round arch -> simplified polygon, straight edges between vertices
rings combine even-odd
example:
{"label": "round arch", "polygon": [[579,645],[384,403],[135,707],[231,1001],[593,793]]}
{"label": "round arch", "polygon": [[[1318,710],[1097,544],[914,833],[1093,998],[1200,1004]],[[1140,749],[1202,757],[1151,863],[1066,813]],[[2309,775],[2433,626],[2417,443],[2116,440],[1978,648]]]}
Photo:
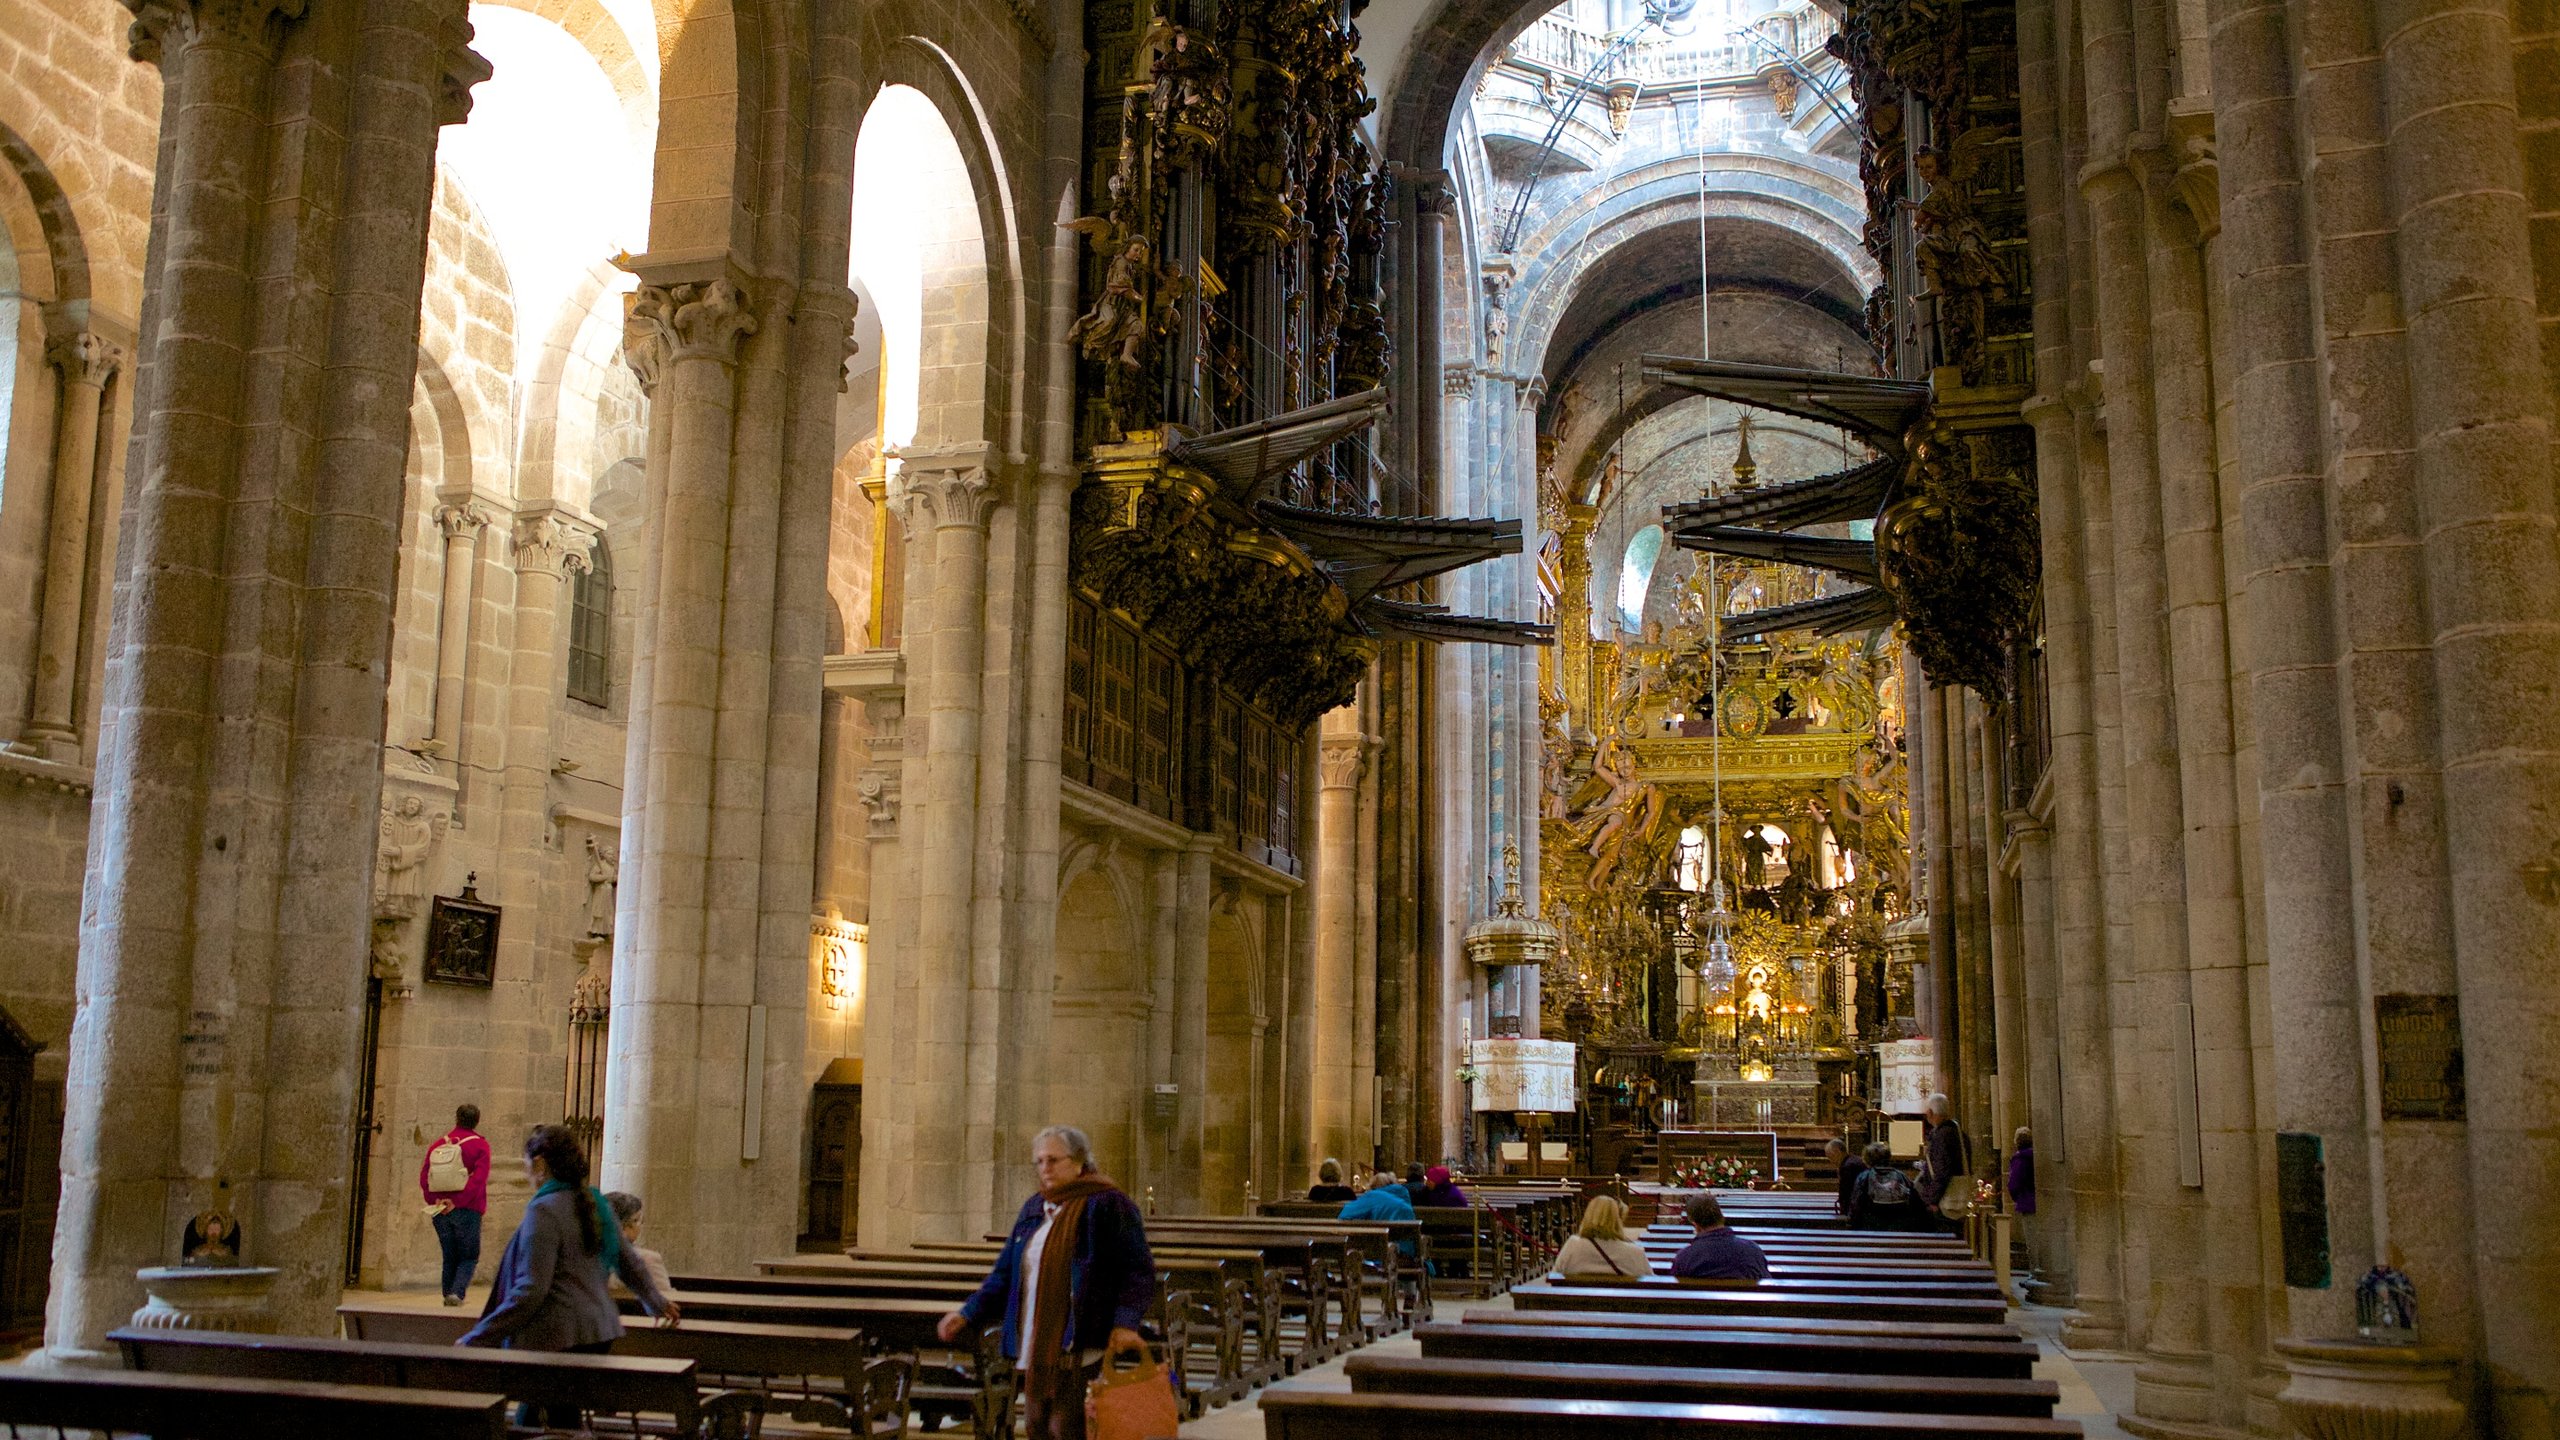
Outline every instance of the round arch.
{"label": "round arch", "polygon": [[[1008,259],[1015,230],[1012,206],[972,97],[940,51],[910,37],[884,55],[880,85],[862,119],[856,142],[852,198],[853,237],[848,279],[872,296],[881,332],[882,403],[879,420],[886,447],[934,451],[998,439],[1007,453],[1019,453],[1019,431],[1006,417],[1008,365],[995,363],[1023,333],[1021,295]],[[903,223],[880,223],[889,214]]]}

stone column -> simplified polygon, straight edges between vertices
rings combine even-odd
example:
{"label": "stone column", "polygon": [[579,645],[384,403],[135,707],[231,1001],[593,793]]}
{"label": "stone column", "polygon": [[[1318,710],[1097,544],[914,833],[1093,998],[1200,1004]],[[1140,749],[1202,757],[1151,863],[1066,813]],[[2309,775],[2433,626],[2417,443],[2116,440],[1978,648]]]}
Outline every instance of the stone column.
{"label": "stone column", "polygon": [[[489,886],[494,899],[517,915],[532,917],[542,906],[552,768],[559,753],[556,726],[561,688],[563,590],[570,577],[589,572],[596,532],[549,502],[539,502],[518,513],[512,532],[515,592],[506,721],[500,851],[509,861]],[[538,928],[529,922],[502,929],[501,978],[510,983],[530,980]],[[461,627],[449,619],[444,628],[449,643]],[[445,684],[440,677],[438,712],[443,715]],[[449,605],[456,590],[449,573],[446,589]],[[467,538],[459,543],[467,558],[474,546]],[[448,538],[448,557],[457,547]]]}
{"label": "stone column", "polygon": [[[470,609],[479,532],[490,523],[488,513],[468,501],[439,507],[435,517],[445,540],[436,685],[431,737],[446,758],[459,765],[462,757],[462,717],[470,628]],[[523,549],[522,530],[519,531],[519,554]],[[523,592],[519,579],[519,604]]]}
{"label": "stone column", "polygon": [[60,373],[40,628],[29,718],[12,750],[53,760],[77,762],[81,751],[77,691],[82,671],[82,639],[92,589],[89,562],[89,531],[96,491],[104,388],[124,363],[123,350],[95,333],[84,331],[55,338],[47,347],[47,358]]}
{"label": "stone column", "polygon": [[2016,1122],[2030,1125],[2036,1141],[2038,1213],[2023,1223],[2030,1254],[2046,1283],[2041,1302],[2067,1301],[2072,1294],[2075,1260],[2068,1189],[2056,1184],[2064,1156],[2063,1086],[2060,1065],[2059,963],[2056,922],[2061,898],[2053,873],[2053,828],[2031,809],[2008,812],[2007,832],[2019,855],[2020,960],[2016,968],[2021,992],[2022,1084],[2027,1106]]}
{"label": "stone column", "polygon": [[[2206,1231],[2201,1252],[2205,1277],[2248,1273],[2261,1262],[2257,1069],[2253,1048],[2259,1015],[2250,972],[2239,814],[2243,786],[2234,766],[2236,736],[2210,366],[2168,363],[2154,366],[2152,401],[2180,801],[2188,995],[2193,1007],[2194,1123]],[[2157,154],[2146,155],[2152,353],[2161,357],[2211,354],[2202,241],[2211,212],[2198,216]],[[2207,1347],[2223,1383],[2216,1419],[2229,1424],[2244,1419],[2234,1399],[2246,1383],[2260,1324],[2255,1289],[2198,1280]]]}
{"label": "stone column", "polygon": [[1366,1158],[1355,1140],[1366,1132],[1366,1116],[1354,1091],[1356,1026],[1354,992],[1357,941],[1358,795],[1368,742],[1359,731],[1359,711],[1355,705],[1340,708],[1324,716],[1319,744],[1319,784],[1314,885],[1316,937],[1313,988],[1314,1104],[1310,1114],[1313,1148],[1322,1155]]}
{"label": "stone column", "polygon": [[920,833],[916,850],[914,947],[906,962],[915,968],[919,1007],[913,1109],[920,1143],[914,1214],[920,1238],[955,1239],[975,1234],[985,1222],[965,1197],[988,1189],[992,1157],[952,1142],[990,1122],[990,1112],[973,1109],[972,1041],[968,1012],[978,858],[981,718],[988,522],[997,503],[987,446],[902,456],[894,490],[910,532],[930,528],[935,559],[927,591],[915,595],[932,619],[932,669],[915,677],[930,718],[924,748],[926,797],[932,820]]}
{"label": "stone column", "polygon": [[2167,637],[2160,620],[2166,608],[2156,459],[2152,449],[2153,402],[2143,197],[2132,166],[2131,95],[2111,87],[2131,81],[2124,5],[2096,4],[2084,16],[2091,89],[2091,165],[2080,182],[2092,214],[2115,554],[2116,643],[2121,677],[2123,763],[2133,902],[2132,957],[2139,984],[2135,1027],[2138,1122],[2118,1125],[2133,1163],[2131,1193],[2142,1198],[2131,1288],[2141,1293],[2148,1323],[2138,1338],[2152,1361],[2137,1374],[2137,1409],[2145,1418],[2195,1422],[2211,1418],[2212,1391],[2196,1257],[2185,1239],[2195,1233],[2195,1198],[2183,1182],[2179,1145],[2181,1114],[2192,1115],[2180,1061],[2181,1029],[2191,1024],[2178,740]]}
{"label": "stone column", "polygon": [[898,651],[870,651],[829,661],[828,690],[863,705],[868,739],[865,763],[853,783],[865,813],[868,849],[870,958],[863,977],[865,1086],[864,1143],[860,1178],[861,1194],[874,1199],[861,1207],[858,1219],[860,1243],[875,1248],[903,1246],[912,1237],[904,1207],[911,1199],[901,1180],[909,1153],[891,1122],[902,1112],[902,1101],[893,1094],[906,1067],[899,1051],[907,1032],[911,993],[897,984],[905,968],[884,966],[882,959],[912,953],[913,890],[900,837],[901,756],[904,747],[906,675]]}
{"label": "stone column", "polygon": [[753,1021],[746,1005],[713,1005],[708,962],[714,743],[720,693],[739,340],[759,326],[744,292],[729,279],[643,285],[629,300],[627,348],[653,348],[659,377],[653,402],[651,545],[644,611],[654,615],[646,649],[635,658],[631,713],[646,716],[627,749],[606,1118],[608,1184],[649,1196],[662,1239],[694,1245],[697,1190],[742,1162],[743,1059]]}
{"label": "stone column", "polygon": [[[470,54],[461,0],[371,0],[306,8],[302,0],[143,5],[134,53],[159,64],[166,84],[135,393],[130,494],[122,512],[116,628],[110,644],[62,1152],[63,1190],[46,1340],[55,1358],[101,1360],[101,1338],[142,1300],[136,1270],[173,1260],[186,1215],[219,1202],[239,1215],[251,1263],[272,1263],[279,1328],[315,1334],[329,1327],[340,1291],[392,609],[436,128],[459,119],[486,65]],[[327,134],[328,144],[271,144],[284,134]],[[290,290],[293,307],[257,304],[264,289]]]}
{"label": "stone column", "polygon": [[2560,499],[2555,499],[2551,379],[2537,315],[2537,268],[2548,284],[2547,222],[2530,219],[2550,181],[2543,137],[2518,126],[2518,87],[2547,83],[2547,65],[2525,58],[2508,9],[2422,0],[2378,15],[2386,144],[2384,172],[2394,214],[2399,308],[2408,323],[2408,391],[2438,710],[2467,1099],[2480,1331],[2500,1429],[2525,1434],[2560,1422],[2560,1212],[2516,1201],[2553,1174],[2560,1080],[2548,1058],[2560,1028],[2560,705],[2551,704],[2552,677],[2560,672]]}
{"label": "stone column", "polygon": [[[2331,601],[2330,521],[2323,481],[2324,404],[2299,107],[2288,63],[2298,44],[2283,0],[2210,0],[2222,226],[2217,242],[2233,300],[2231,342],[2247,585],[2254,724],[2273,1062],[2271,1122],[2275,1130],[2318,1133],[2326,1146],[2330,1251],[2343,1284],[2284,1292],[2294,1333],[2336,1332],[2352,1321],[2352,1280],[2374,1253],[2373,1215],[2361,1177],[2371,1174],[2362,1065],[2349,1077],[2338,1066],[2364,1049],[2350,863],[2349,806],[2344,784],[2346,723],[2334,661],[2340,641]],[[2358,66],[2322,64],[2311,73],[2356,86]]]}

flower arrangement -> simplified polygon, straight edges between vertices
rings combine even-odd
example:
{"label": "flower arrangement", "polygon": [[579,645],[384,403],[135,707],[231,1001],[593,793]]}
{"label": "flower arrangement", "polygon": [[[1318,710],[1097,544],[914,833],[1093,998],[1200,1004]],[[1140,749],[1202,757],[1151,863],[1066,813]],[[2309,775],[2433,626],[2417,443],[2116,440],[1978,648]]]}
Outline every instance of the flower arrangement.
{"label": "flower arrangement", "polygon": [[1471,1085],[1481,1078],[1481,1071],[1473,1065],[1462,1065],[1455,1071],[1455,1077],[1460,1084]]}
{"label": "flower arrangement", "polygon": [[1677,1187],[1690,1189],[1748,1189],[1758,1178],[1758,1171],[1740,1156],[1724,1153],[1681,1162],[1672,1169],[1672,1180]]}

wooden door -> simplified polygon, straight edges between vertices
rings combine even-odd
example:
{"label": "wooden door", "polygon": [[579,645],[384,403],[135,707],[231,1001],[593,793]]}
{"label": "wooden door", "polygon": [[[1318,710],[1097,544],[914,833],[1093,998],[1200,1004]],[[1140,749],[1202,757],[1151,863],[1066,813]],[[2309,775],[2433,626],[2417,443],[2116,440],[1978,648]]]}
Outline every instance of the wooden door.
{"label": "wooden door", "polygon": [[58,1200],[62,1089],[58,1081],[39,1086],[33,1076],[34,1057],[41,1048],[5,1011],[0,1011],[0,1331],[24,1331],[42,1325],[48,1288],[54,1214]]}
{"label": "wooden door", "polygon": [[806,1246],[834,1248],[848,1242],[857,1232],[856,1224],[861,1133],[861,1087],[857,1084],[820,1084],[815,1087],[811,1115],[811,1151],[808,1164],[807,1229],[801,1239]]}

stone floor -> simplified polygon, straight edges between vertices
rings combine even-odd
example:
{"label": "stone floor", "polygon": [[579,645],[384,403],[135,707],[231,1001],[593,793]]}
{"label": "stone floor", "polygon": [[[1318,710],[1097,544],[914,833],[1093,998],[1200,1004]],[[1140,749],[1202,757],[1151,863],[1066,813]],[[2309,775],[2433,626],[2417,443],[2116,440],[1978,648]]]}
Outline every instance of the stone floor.
{"label": "stone floor", "polygon": [[[2130,1361],[2072,1358],[2064,1353],[2057,1339],[2064,1310],[2028,1306],[2013,1312],[2013,1320],[2043,1351],[2034,1374],[2058,1382],[2061,1393],[2055,1417],[2079,1422],[2090,1440],[2131,1440],[2114,1422],[2114,1415],[2132,1404],[2134,1367]],[[1247,1399],[1210,1412],[1183,1427],[1184,1440],[1259,1440],[1265,1429],[1255,1400]],[[1339,1359],[1284,1382],[1293,1385],[1332,1390],[1348,1389]],[[1486,1301],[1440,1301],[1437,1318],[1452,1319],[1469,1310],[1510,1310],[1508,1296]],[[1409,1334],[1392,1337],[1375,1347],[1379,1353],[1418,1353],[1418,1344]]]}

